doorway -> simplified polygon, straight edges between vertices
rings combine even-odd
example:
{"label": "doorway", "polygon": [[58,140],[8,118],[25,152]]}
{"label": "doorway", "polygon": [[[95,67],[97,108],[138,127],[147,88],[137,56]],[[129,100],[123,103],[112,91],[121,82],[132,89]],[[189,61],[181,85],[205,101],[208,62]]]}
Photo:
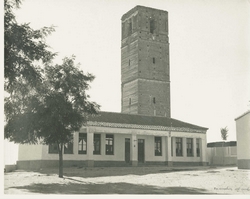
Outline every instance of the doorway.
{"label": "doorway", "polygon": [[125,162],[128,163],[130,162],[130,138],[125,138]]}
{"label": "doorway", "polygon": [[138,162],[139,162],[143,163],[145,160],[145,150],[144,147],[145,149],[144,144],[144,139],[138,139]]}

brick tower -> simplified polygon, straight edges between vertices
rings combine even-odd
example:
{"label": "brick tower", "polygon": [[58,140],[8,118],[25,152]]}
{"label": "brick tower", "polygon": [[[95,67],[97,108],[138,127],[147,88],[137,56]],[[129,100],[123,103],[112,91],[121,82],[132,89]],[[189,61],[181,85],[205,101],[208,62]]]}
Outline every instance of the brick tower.
{"label": "brick tower", "polygon": [[122,16],[122,30],[121,53],[121,74],[122,110],[123,113],[141,114],[146,115],[171,117],[170,98],[170,87],[169,64],[169,51],[168,28],[168,15],[167,11],[160,10],[141,6],[137,6]]}

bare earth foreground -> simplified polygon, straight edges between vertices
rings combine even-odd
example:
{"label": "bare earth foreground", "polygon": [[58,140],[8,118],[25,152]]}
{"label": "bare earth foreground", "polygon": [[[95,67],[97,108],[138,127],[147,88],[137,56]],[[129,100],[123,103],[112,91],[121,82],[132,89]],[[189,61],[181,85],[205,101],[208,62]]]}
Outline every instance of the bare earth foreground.
{"label": "bare earth foreground", "polygon": [[185,168],[151,167],[118,167],[80,168],[75,167],[71,168],[64,168],[64,178],[58,178],[58,168],[49,169],[45,169],[37,171],[26,171],[18,170],[4,175],[4,193],[7,194],[235,194],[239,195],[244,194],[250,194],[250,170],[240,170],[235,167],[221,168],[211,168],[205,167]]}

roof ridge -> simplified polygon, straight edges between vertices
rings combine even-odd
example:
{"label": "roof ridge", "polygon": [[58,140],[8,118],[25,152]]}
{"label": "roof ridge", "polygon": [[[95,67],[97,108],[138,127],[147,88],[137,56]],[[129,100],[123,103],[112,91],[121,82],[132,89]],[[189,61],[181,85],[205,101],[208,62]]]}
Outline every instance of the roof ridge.
{"label": "roof ridge", "polygon": [[142,116],[149,117],[157,117],[169,119],[175,119],[173,118],[169,117],[171,118],[168,117],[156,115],[157,116],[142,114],[128,113],[118,112],[104,111],[99,111],[101,112],[110,113],[114,113],[128,115]]}

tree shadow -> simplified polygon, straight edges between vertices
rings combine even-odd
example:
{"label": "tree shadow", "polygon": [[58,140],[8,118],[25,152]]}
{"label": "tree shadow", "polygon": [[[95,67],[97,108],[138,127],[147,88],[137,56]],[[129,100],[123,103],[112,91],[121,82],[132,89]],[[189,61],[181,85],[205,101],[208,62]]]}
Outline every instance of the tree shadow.
{"label": "tree shadow", "polygon": [[[73,167],[69,168],[64,168],[64,176],[71,177],[81,177],[85,178],[92,177],[99,177],[114,176],[135,175],[145,175],[149,174],[166,173],[174,172],[187,171],[194,171],[198,169],[193,169],[181,168],[176,169],[172,168],[167,168],[163,169],[162,167],[138,167],[134,168],[130,167],[131,168],[125,167],[126,168],[121,167],[112,169],[112,167],[108,168],[109,167],[96,167],[92,168],[84,167]],[[44,169],[36,170],[30,170],[30,172],[38,172],[45,175],[53,175],[58,174],[58,168],[42,168]],[[205,171],[208,168],[204,168]]]}
{"label": "tree shadow", "polygon": [[203,189],[194,188],[188,187],[161,187],[145,185],[139,185],[128,183],[113,183],[95,184],[91,183],[87,184],[72,183],[64,184],[60,184],[54,183],[52,184],[32,184],[27,186],[11,187],[8,189],[16,189],[23,190],[27,191],[31,193],[54,194],[212,194],[207,192],[207,190]]}

